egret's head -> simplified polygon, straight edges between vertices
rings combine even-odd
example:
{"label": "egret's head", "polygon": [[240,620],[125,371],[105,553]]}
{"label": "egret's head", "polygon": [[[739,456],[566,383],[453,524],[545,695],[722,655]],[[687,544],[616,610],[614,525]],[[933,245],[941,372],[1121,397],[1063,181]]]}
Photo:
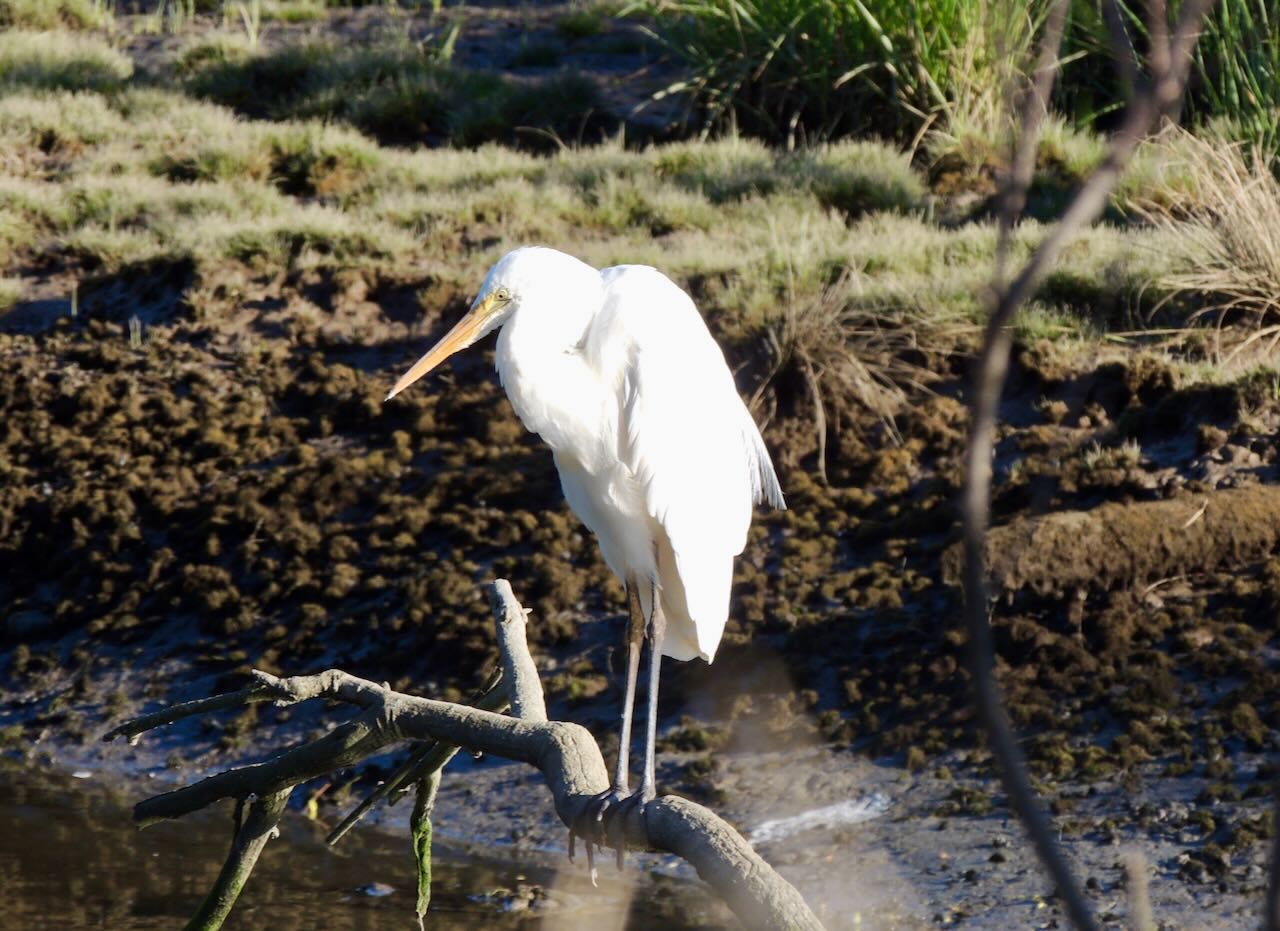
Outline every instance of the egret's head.
{"label": "egret's head", "polygon": [[571,256],[550,248],[536,246],[520,248],[507,253],[490,269],[470,309],[451,330],[400,378],[387,396],[388,401],[455,353],[466,348],[507,321],[523,305],[555,305],[558,321],[543,318],[548,327],[575,319],[575,310],[595,312],[602,298],[599,274],[594,268]]}
{"label": "egret's head", "polygon": [[550,250],[524,248],[508,253],[490,269],[471,308],[445,336],[441,339],[400,378],[387,396],[388,401],[429,372],[454,353],[466,348],[501,325],[519,305],[521,293],[525,290],[529,255],[520,261],[521,253],[546,252]]}

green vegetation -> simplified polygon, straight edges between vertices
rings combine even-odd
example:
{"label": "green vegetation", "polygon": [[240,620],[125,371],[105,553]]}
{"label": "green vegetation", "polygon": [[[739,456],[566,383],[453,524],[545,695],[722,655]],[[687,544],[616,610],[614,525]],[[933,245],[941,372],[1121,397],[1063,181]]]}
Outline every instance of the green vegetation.
{"label": "green vegetation", "polygon": [[267,0],[262,6],[262,19],[290,23],[303,23],[323,20],[328,14],[328,8],[323,0]]}
{"label": "green vegetation", "polygon": [[21,30],[0,31],[0,89],[18,87],[33,89],[54,89],[104,91],[121,87],[134,71],[131,60],[102,41],[75,33],[58,31],[33,32]]}
{"label": "green vegetation", "polygon": [[1198,43],[1196,57],[1197,87],[1190,101],[1191,116],[1198,125],[1213,129],[1220,138],[1245,141],[1249,156],[1260,155],[1270,160],[1272,169],[1280,170],[1277,155],[1280,151],[1280,15],[1268,0],[1226,0],[1219,3]]}
{"label": "green vegetation", "polygon": [[677,89],[689,91],[702,112],[704,130],[731,122],[744,130],[774,139],[825,138],[852,133],[879,133],[907,141],[941,114],[950,128],[996,118],[1004,88],[1028,59],[1037,19],[1023,4],[1004,2],[991,4],[949,0],[904,4],[883,0],[695,0],[686,2],[655,1],[642,7],[658,19],[659,35],[693,72]]}
{"label": "green vegetation", "polygon": [[521,142],[520,130],[532,128],[573,140],[587,128],[585,117],[597,103],[594,84],[573,74],[558,75],[533,83],[514,82],[492,73],[453,68],[449,63],[451,40],[447,35],[440,43],[425,47],[405,41],[390,41],[370,47],[341,47],[327,42],[285,47],[269,52],[256,52],[244,43],[222,36],[187,49],[180,62],[190,93],[231,107],[248,116],[271,119],[311,118],[346,122],[385,142],[404,144],[423,142],[474,145],[487,141]]}
{"label": "green vegetation", "polygon": [[[942,0],[905,4],[887,0],[644,0],[635,7],[653,18],[657,35],[690,72],[670,89],[688,94],[703,132],[730,126],[777,141],[872,133],[908,142],[928,128],[959,137],[976,132],[998,143],[1004,138],[1003,94],[1032,58],[1034,38],[1048,4]],[[1197,73],[1187,108],[1194,122],[1248,141],[1270,156],[1280,142],[1280,20],[1266,0],[1221,0],[1215,6],[1197,52]],[[1094,2],[1074,0],[1061,56],[1066,64],[1054,100],[1079,129],[1093,129],[1107,120],[1123,96],[1110,59],[1107,27]],[[1127,26],[1141,47],[1144,28],[1138,5],[1124,2]]]}
{"label": "green vegetation", "polygon": [[99,28],[111,24],[114,4],[108,0],[0,0],[0,28],[42,29],[47,30],[60,28],[87,29]]}

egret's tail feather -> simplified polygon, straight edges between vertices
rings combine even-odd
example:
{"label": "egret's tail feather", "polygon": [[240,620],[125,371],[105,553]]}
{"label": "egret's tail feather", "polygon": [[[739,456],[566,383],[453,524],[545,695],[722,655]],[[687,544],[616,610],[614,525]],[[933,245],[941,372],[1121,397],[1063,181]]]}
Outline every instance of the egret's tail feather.
{"label": "egret's tail feather", "polygon": [[752,499],[754,504],[766,503],[776,509],[786,509],[784,497],[770,456],[758,428],[747,412],[744,427],[744,441],[747,449],[749,466],[751,473]]}

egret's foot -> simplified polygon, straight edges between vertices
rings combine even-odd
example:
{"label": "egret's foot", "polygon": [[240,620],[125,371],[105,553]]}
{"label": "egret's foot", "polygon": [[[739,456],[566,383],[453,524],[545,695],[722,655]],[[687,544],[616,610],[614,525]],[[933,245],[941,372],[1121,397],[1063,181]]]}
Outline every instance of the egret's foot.
{"label": "egret's foot", "polygon": [[624,865],[627,837],[647,837],[647,831],[644,819],[646,805],[655,798],[655,794],[651,789],[647,791],[642,789],[624,798],[607,812],[604,819],[607,846],[613,847],[616,851],[618,869],[622,870]]}
{"label": "egret's foot", "polygon": [[607,816],[607,836],[611,841],[617,852],[617,866],[620,871],[623,867],[627,836],[637,836],[648,837],[644,819],[646,805],[654,799],[656,794],[651,788],[647,791],[642,788],[621,801]]}
{"label": "egret's foot", "polygon": [[628,796],[626,788],[615,786],[591,799],[570,827],[568,851],[570,861],[575,860],[576,846],[576,839],[581,838],[585,844],[589,866],[594,880],[594,856],[595,848],[608,846],[608,826],[611,820],[611,814]]}
{"label": "egret's foot", "polygon": [[618,870],[624,867],[627,834],[643,831],[644,806],[656,796],[652,788],[629,794],[623,789],[615,787],[595,797],[588,803],[570,831],[569,847],[570,859],[574,859],[576,838],[581,837],[586,844],[589,863],[593,867],[594,847],[610,847],[616,850]]}

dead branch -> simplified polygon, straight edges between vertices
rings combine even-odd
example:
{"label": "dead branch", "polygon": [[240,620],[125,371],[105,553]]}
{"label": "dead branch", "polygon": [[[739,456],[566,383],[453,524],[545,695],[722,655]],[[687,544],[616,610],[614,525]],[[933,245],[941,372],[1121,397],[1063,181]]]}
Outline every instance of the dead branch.
{"label": "dead branch", "polygon": [[[401,766],[364,798],[327,836],[326,843],[333,846],[380,801],[387,800],[392,804],[412,787],[440,773],[460,748],[455,745],[433,741],[421,745],[413,751]],[[483,688],[465,704],[496,713],[504,713],[510,705],[506,683],[500,668],[493,672]]]}
{"label": "dead branch", "polygon": [[237,805],[236,826],[229,855],[212,889],[186,927],[186,931],[211,931],[221,927],[230,912],[268,840],[275,836],[277,824],[284,811],[293,786],[262,797],[250,797],[248,815],[240,822],[241,806]]}
{"label": "dead branch", "polygon": [[[252,687],[204,702],[192,702],[128,722],[106,736],[135,736],[150,728],[210,709],[267,700],[288,704],[322,698],[356,707],[358,714],[323,737],[290,749],[268,761],[237,767],[136,804],[133,819],[143,825],[188,814],[224,799],[274,798],[299,783],[354,764],[405,740],[432,741],[530,764],[544,773],[556,813],[566,826],[572,825],[593,798],[609,787],[608,775],[599,747],[586,728],[567,722],[547,720],[542,689],[524,637],[525,613],[502,579],[491,589],[503,669],[515,717],[468,706],[407,695],[335,669],[314,675],[280,678],[256,670]],[[625,840],[628,846],[671,853],[687,861],[750,929],[819,929],[823,927],[795,889],[776,873],[731,826],[702,806],[678,797],[661,797],[645,807],[643,819],[628,819]],[[247,877],[251,863],[238,874]]]}
{"label": "dead branch", "polygon": [[[1125,69],[1133,87],[1123,123],[1112,137],[1106,158],[1084,182],[1059,220],[1020,270],[1006,283],[998,265],[993,286],[994,303],[975,370],[971,403],[971,433],[965,457],[965,479],[961,504],[963,529],[965,606],[976,707],[1013,810],[1025,825],[1074,925],[1087,930],[1097,926],[1077,881],[1053,835],[1050,822],[1031,784],[1020,748],[1006,716],[994,674],[994,657],[984,559],[990,510],[991,468],[998,403],[1006,377],[1012,336],[1009,326],[1016,311],[1033,293],[1076,232],[1100,217],[1111,191],[1141,140],[1151,133],[1162,117],[1172,115],[1181,101],[1200,24],[1213,0],[1190,0],[1183,4],[1176,29],[1170,37],[1164,0],[1149,0],[1147,20],[1151,45],[1146,78]],[[1022,134],[1000,204],[998,257],[1008,254],[1008,239],[1017,221],[1029,179],[1026,152],[1034,152],[1039,119],[1052,84],[1040,70],[1024,104]],[[1055,61],[1067,0],[1056,0],[1044,37],[1040,62]],[[1132,48],[1117,46],[1116,59],[1124,63]],[[1119,9],[1111,9],[1108,22],[1118,21]]]}

